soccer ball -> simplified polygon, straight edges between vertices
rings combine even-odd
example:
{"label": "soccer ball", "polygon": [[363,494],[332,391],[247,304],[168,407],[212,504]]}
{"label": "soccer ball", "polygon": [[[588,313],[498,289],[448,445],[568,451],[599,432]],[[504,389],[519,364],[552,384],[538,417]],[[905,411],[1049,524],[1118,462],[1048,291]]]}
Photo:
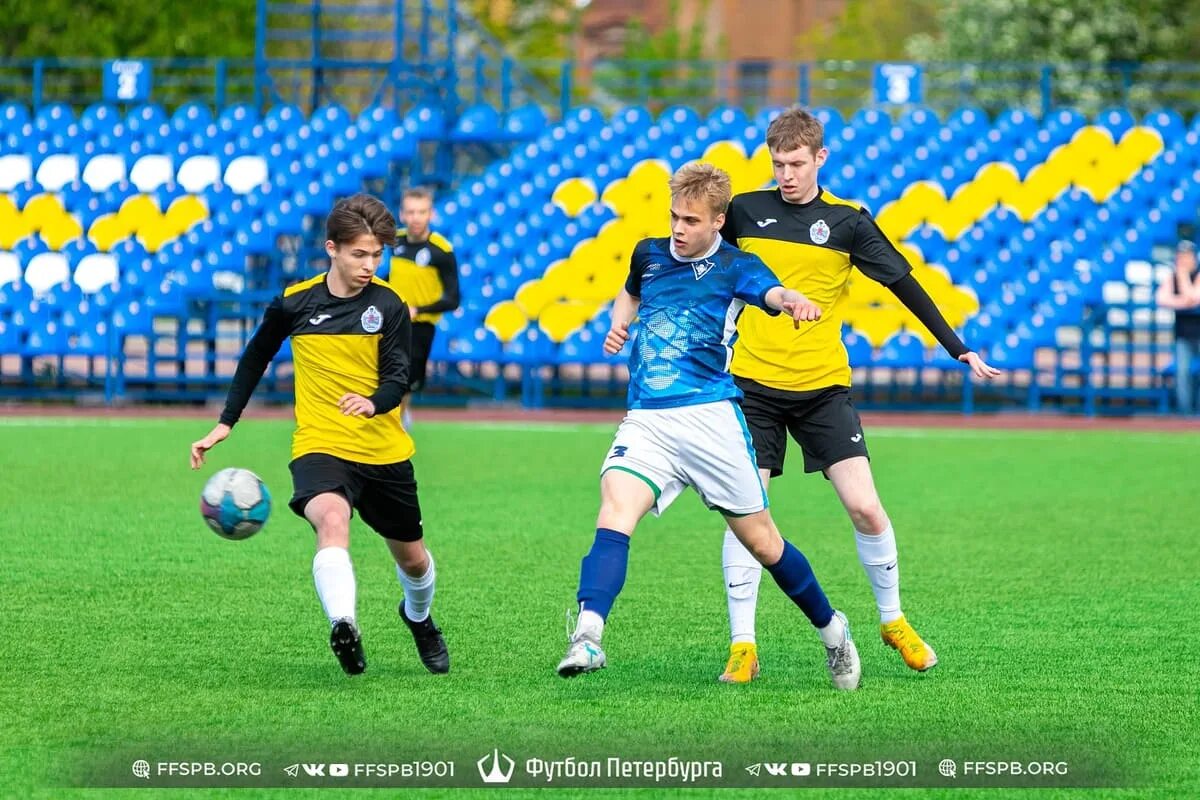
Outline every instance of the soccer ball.
{"label": "soccer ball", "polygon": [[270,495],[266,487],[256,474],[246,469],[226,468],[213,475],[206,484],[200,497],[200,510],[205,521],[212,530],[223,538],[234,540],[246,539],[260,530],[269,517],[271,505]]}

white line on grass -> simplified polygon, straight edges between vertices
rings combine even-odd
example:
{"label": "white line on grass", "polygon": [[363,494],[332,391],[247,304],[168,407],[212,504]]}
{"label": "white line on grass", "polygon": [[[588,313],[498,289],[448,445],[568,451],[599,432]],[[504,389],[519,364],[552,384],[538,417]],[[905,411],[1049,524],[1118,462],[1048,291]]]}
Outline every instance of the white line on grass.
{"label": "white line on grass", "polygon": [[172,418],[157,418],[153,417],[131,418],[75,417],[25,417],[21,416],[7,417],[0,416],[0,427],[21,428],[70,428],[93,427],[135,428],[155,424],[161,425],[180,421]]}

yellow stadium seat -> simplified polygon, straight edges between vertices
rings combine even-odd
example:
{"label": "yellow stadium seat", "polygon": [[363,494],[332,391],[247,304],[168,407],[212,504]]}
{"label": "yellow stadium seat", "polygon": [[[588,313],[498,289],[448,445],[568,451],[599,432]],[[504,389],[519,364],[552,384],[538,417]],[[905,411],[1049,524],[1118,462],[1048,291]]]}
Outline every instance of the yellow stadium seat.
{"label": "yellow stadium seat", "polygon": [[39,230],[48,223],[61,217],[66,213],[57,197],[52,194],[46,193],[35,196],[27,202],[22,215],[34,230]]}
{"label": "yellow stadium seat", "polygon": [[1066,147],[1074,160],[1086,162],[1109,154],[1114,146],[1111,132],[1106,128],[1094,125],[1089,125],[1081,128],[1076,132]]}
{"label": "yellow stadium seat", "polygon": [[635,165],[628,176],[626,186],[627,195],[625,201],[656,207],[662,207],[665,211],[669,205],[669,182],[671,174],[668,163],[657,160],[646,160]]}
{"label": "yellow stadium seat", "polygon": [[631,189],[626,178],[620,178],[609,183],[601,195],[601,201],[619,215],[621,215],[631,193]]}
{"label": "yellow stadium seat", "polygon": [[556,188],[552,196],[552,203],[560,207],[569,216],[573,217],[578,216],[585,207],[596,202],[598,194],[595,185],[590,179],[582,178],[570,178],[560,183]]}
{"label": "yellow stadium seat", "polygon": [[175,199],[171,204],[164,216],[169,226],[178,235],[184,233],[197,223],[208,218],[208,210],[202,198],[195,195],[186,195]]}
{"label": "yellow stadium seat", "polygon": [[726,172],[730,177],[733,194],[756,190],[763,182],[756,179],[753,163],[746,155],[740,142],[724,140],[716,142],[708,147],[701,160],[711,164]]}
{"label": "yellow stadium seat", "polygon": [[1001,201],[1020,186],[1021,182],[1016,170],[1009,164],[1000,162],[992,162],[982,167],[977,173],[974,180],[984,188],[983,195],[987,201],[987,207],[990,208]]}
{"label": "yellow stadium seat", "polygon": [[10,250],[15,244],[33,233],[35,229],[26,218],[18,213],[15,217],[8,217],[0,216],[0,250]]}
{"label": "yellow stadium seat", "polygon": [[583,326],[597,311],[599,304],[595,303],[565,301],[552,304],[544,310],[538,321],[539,328],[552,342],[559,343],[564,341],[573,333]]}
{"label": "yellow stadium seat", "polygon": [[893,294],[885,287],[856,271],[851,273],[851,277],[848,285],[847,296],[850,305],[856,307],[873,305],[871,304],[897,302]]}
{"label": "yellow stadium seat", "polygon": [[96,219],[88,230],[88,238],[101,252],[107,252],[116,242],[129,236],[134,231],[126,221],[121,219],[118,214],[106,214]]}
{"label": "yellow stadium seat", "polygon": [[21,214],[12,199],[6,194],[0,194],[0,221],[4,221]]}
{"label": "yellow stadium seat", "polygon": [[764,142],[758,147],[750,158],[748,169],[748,176],[753,185],[748,190],[759,190],[773,182],[773,174],[771,157],[767,146]]}
{"label": "yellow stadium seat", "polygon": [[906,309],[901,306],[897,305],[873,307],[858,307],[847,311],[846,318],[852,327],[877,348],[881,346],[893,335],[900,330]]}
{"label": "yellow stadium seat", "polygon": [[541,279],[542,283],[546,285],[548,291],[552,290],[557,293],[563,293],[565,284],[570,280],[573,267],[567,259],[561,259],[551,264],[546,270]]}
{"label": "yellow stadium seat", "polygon": [[510,342],[522,331],[527,327],[528,320],[515,302],[508,300],[499,303],[492,307],[487,314],[484,321],[484,327],[495,335],[502,342]]}
{"label": "yellow stadium seat", "polygon": [[1162,151],[1164,147],[1161,134],[1152,128],[1142,126],[1138,126],[1127,131],[1118,145],[1118,149],[1141,166],[1153,161]]}
{"label": "yellow stadium seat", "polygon": [[524,316],[531,320],[537,319],[543,309],[549,304],[558,300],[562,296],[553,285],[544,280],[534,279],[523,284],[517,291],[514,298],[515,303]]}
{"label": "yellow stadium seat", "polygon": [[126,199],[122,204],[117,215],[127,224],[132,231],[138,231],[147,222],[153,220],[157,221],[162,217],[154,198],[148,195],[135,195]]}
{"label": "yellow stadium seat", "polygon": [[956,241],[968,229],[974,224],[975,219],[954,205],[949,203],[926,219],[927,224],[940,231],[947,241]]}
{"label": "yellow stadium seat", "polygon": [[81,224],[73,217],[64,213],[63,215],[49,221],[41,227],[40,236],[51,250],[61,250],[67,243],[80,237],[84,233]]}
{"label": "yellow stadium seat", "polygon": [[136,238],[149,253],[155,253],[166,243],[176,238],[178,234],[163,218],[146,219],[136,231]]}
{"label": "yellow stadium seat", "polygon": [[592,274],[579,281],[573,283],[567,287],[566,300],[580,302],[594,307],[612,301],[617,295],[624,283],[625,276],[614,272]]}

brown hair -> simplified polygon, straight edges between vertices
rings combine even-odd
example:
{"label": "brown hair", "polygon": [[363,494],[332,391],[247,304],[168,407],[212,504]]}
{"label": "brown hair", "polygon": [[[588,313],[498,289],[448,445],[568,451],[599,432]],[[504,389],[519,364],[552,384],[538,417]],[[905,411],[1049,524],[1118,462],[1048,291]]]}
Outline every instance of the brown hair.
{"label": "brown hair", "polygon": [[691,162],[679,168],[670,179],[669,185],[672,196],[694,201],[701,200],[707,204],[715,216],[725,212],[731,200],[731,179],[726,172],[711,164],[702,162]]}
{"label": "brown hair", "polygon": [[396,221],[383,202],[371,195],[361,193],[338,201],[328,216],[326,224],[326,238],[337,245],[348,244],[364,234],[372,234],[383,246],[393,246],[396,240]]}
{"label": "brown hair", "polygon": [[784,111],[771,122],[767,131],[766,141],[769,149],[776,152],[788,152],[808,146],[814,156],[823,146],[823,125],[818,119],[802,107],[794,106]]}
{"label": "brown hair", "polygon": [[403,192],[402,201],[409,199],[420,199],[429,201],[432,205],[433,199],[433,193],[428,187],[418,186],[407,189]]}

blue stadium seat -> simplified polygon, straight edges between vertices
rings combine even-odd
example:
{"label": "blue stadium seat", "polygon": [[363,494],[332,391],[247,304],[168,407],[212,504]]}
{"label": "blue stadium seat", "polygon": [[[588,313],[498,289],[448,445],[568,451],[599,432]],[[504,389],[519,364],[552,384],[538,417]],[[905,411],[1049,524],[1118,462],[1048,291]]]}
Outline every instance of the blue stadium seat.
{"label": "blue stadium seat", "polygon": [[907,331],[903,330],[888,339],[881,348],[876,363],[881,366],[896,368],[918,368],[924,365],[926,361],[925,348],[920,339]]}
{"label": "blue stadium seat", "polygon": [[23,103],[15,102],[7,102],[0,105],[0,131],[5,133],[18,131],[31,122],[28,110]]}
{"label": "blue stadium seat", "polygon": [[497,139],[501,131],[500,118],[494,108],[486,104],[479,104],[468,108],[460,115],[450,134],[452,140],[466,142],[485,142]]}
{"label": "blue stadium seat", "polygon": [[411,109],[404,115],[403,126],[410,134],[421,140],[431,140],[440,139],[445,133],[445,120],[444,115],[440,109],[428,106],[418,106]]}
{"label": "blue stadium seat", "polygon": [[211,111],[207,105],[194,102],[188,102],[179,106],[171,116],[170,127],[176,131],[189,135],[205,131],[214,121]]}
{"label": "blue stadium seat", "polygon": [[547,120],[545,114],[537,104],[530,104],[512,110],[504,117],[503,130],[508,138],[518,141],[525,141],[533,139],[540,135],[547,125]]}
{"label": "blue stadium seat", "polygon": [[399,127],[401,123],[400,117],[394,109],[382,106],[374,105],[363,110],[355,122],[356,127],[364,133],[375,136],[377,138],[389,133],[395,128]]}

